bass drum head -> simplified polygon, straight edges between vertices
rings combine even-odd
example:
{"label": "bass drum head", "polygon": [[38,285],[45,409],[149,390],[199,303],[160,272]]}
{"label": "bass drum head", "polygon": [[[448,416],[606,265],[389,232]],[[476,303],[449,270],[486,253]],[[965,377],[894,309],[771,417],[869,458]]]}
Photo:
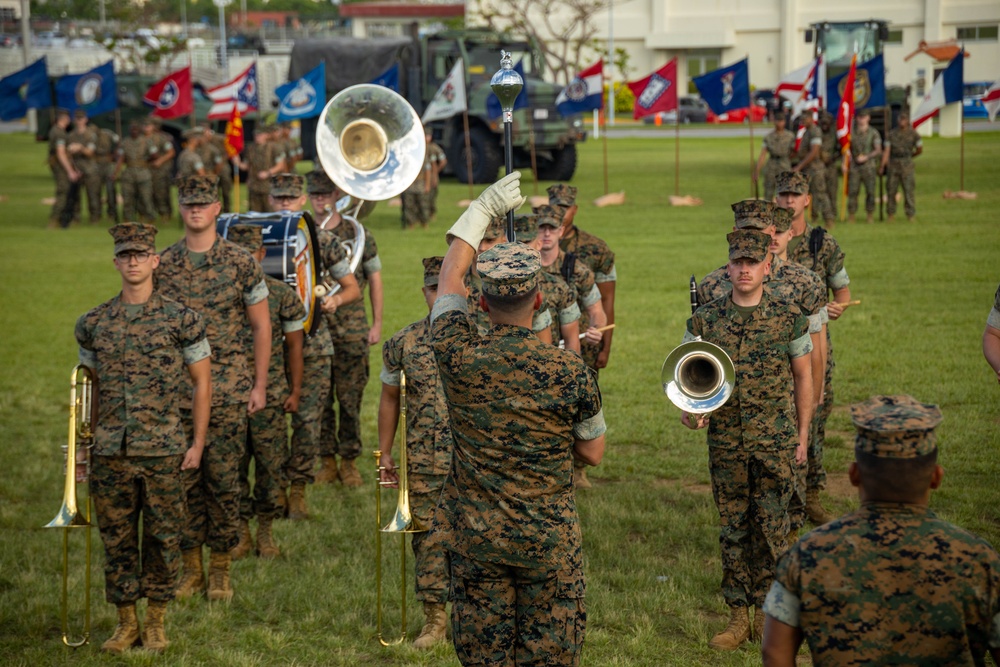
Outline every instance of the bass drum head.
{"label": "bass drum head", "polygon": [[322,269],[320,251],[315,225],[309,212],[297,212],[284,211],[269,213],[236,213],[220,215],[217,220],[217,230],[220,236],[227,239],[230,226],[242,224],[260,225],[266,254],[260,265],[266,274],[287,284],[297,293],[305,308],[304,328],[307,334],[311,333],[320,315],[318,303],[314,293]]}

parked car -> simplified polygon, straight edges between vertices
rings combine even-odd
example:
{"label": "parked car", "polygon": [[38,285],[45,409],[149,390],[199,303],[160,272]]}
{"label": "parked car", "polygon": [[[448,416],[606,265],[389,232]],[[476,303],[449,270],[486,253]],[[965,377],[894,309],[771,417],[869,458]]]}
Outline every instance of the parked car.
{"label": "parked car", "polygon": [[779,96],[771,89],[759,89],[753,92],[753,98],[754,104],[766,110],[766,117],[768,121],[773,121],[774,114],[778,111],[784,111],[787,113],[791,111],[792,105],[790,101]]}
{"label": "parked car", "polygon": [[965,82],[963,89],[963,114],[964,118],[988,118],[988,112],[983,103],[982,99],[986,92],[992,84],[992,82]]}
{"label": "parked car", "polygon": [[21,39],[19,35],[15,34],[0,34],[0,48],[12,48],[21,45]]}
{"label": "parked car", "polygon": [[750,112],[748,115],[748,108],[746,107],[735,109],[725,113],[717,115],[709,110],[707,120],[710,123],[747,123],[749,115],[755,124],[761,124],[767,117],[767,109],[755,105],[749,108]]}
{"label": "parked car", "polygon": [[678,109],[669,111],[656,113],[643,118],[643,122],[648,124],[655,123],[658,116],[663,124],[676,124],[679,116],[681,123],[686,124],[694,122],[705,122],[710,111],[706,103],[701,98],[693,96],[685,96],[678,99]]}

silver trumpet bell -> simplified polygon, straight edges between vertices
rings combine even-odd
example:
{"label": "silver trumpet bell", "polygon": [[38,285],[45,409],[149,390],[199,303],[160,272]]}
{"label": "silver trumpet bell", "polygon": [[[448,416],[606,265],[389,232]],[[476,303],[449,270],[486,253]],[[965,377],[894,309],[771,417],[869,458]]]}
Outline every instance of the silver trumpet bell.
{"label": "silver trumpet bell", "polygon": [[663,364],[661,371],[661,380],[664,392],[673,404],[688,413],[697,414],[712,412],[726,403],[733,391],[735,383],[735,370],[733,362],[722,348],[712,343],[698,339],[680,345],[670,352]]}

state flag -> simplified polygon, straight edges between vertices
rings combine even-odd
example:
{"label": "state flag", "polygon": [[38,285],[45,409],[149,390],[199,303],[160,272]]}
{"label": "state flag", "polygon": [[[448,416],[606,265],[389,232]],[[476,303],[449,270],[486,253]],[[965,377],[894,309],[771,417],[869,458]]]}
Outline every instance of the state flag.
{"label": "state flag", "polygon": [[208,119],[226,119],[230,118],[233,107],[237,106],[241,115],[258,110],[258,98],[256,70],[256,63],[253,63],[243,72],[231,81],[206,91],[213,104],[208,113]]}
{"label": "state flag", "polygon": [[147,105],[153,107],[152,115],[166,119],[176,118],[192,114],[194,110],[193,97],[193,91],[190,65],[180,70],[171,73],[151,86],[144,95],[143,102]]}
{"label": "state flag", "polygon": [[604,104],[603,59],[593,65],[580,72],[558,95],[555,102],[558,111],[563,117],[603,108]]}
{"label": "state flag", "polygon": [[52,106],[51,95],[45,58],[43,56],[30,65],[20,70],[0,79],[0,120],[9,121],[24,117],[29,109],[45,108]]}
{"label": "state flag", "polygon": [[118,107],[117,88],[112,60],[83,74],[62,76],[56,83],[56,105],[73,112],[77,109],[84,109],[88,118],[114,110]]}
{"label": "state flag", "polygon": [[666,112],[677,108],[677,61],[675,57],[661,68],[641,80],[626,83],[635,97],[633,117],[637,119],[660,112]]}
{"label": "state flag", "polygon": [[751,105],[750,92],[748,59],[745,59],[727,67],[717,69],[692,79],[702,97],[715,114],[722,114],[736,109],[747,108]]}

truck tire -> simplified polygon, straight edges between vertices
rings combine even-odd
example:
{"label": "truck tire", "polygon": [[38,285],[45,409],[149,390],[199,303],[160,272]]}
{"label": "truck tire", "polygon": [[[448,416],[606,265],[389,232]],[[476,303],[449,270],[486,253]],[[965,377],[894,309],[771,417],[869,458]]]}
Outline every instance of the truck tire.
{"label": "truck tire", "polygon": [[537,167],[538,171],[539,180],[566,181],[571,180],[575,172],[577,161],[577,150],[575,144],[572,144],[560,149],[552,151],[553,156],[552,160],[540,160]]}
{"label": "truck tire", "polygon": [[[483,127],[477,127],[470,130],[470,139],[469,143],[472,154],[472,182],[476,184],[496,182],[499,168],[503,165],[503,157],[501,147],[495,135]],[[461,134],[455,135],[456,143],[452,148],[449,159],[450,165],[460,183],[468,183],[468,169],[466,161],[466,148]]]}

